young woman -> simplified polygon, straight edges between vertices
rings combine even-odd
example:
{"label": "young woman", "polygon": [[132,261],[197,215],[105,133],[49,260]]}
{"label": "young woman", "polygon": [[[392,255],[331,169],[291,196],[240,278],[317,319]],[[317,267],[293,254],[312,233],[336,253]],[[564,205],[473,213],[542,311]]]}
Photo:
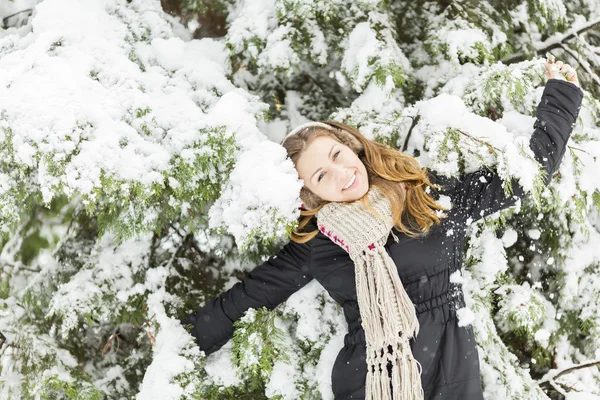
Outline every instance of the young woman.
{"label": "young woman", "polygon": [[[368,140],[352,127],[336,122],[315,123],[298,127],[282,141],[304,184],[300,196],[304,204],[298,229],[282,250],[252,271],[240,282],[182,321],[193,326],[191,331],[201,349],[209,354],[223,346],[233,335],[233,324],[248,308],[274,308],[313,279],[317,280],[341,306],[348,324],[348,332],[332,370],[332,388],[336,400],[383,399],[483,399],[478,356],[472,327],[459,327],[456,311],[465,306],[461,287],[450,282],[450,275],[462,266],[466,227],[472,222],[512,205],[526,194],[519,185],[513,185],[514,195],[506,198],[501,177],[484,168],[455,179],[448,179],[420,166],[416,160],[398,151]],[[546,64],[547,82],[539,105],[530,147],[547,172],[547,183],[558,168],[578,114],[583,95],[574,70],[560,61]],[[441,194],[448,196],[452,204],[450,209],[441,208],[433,199]]]}

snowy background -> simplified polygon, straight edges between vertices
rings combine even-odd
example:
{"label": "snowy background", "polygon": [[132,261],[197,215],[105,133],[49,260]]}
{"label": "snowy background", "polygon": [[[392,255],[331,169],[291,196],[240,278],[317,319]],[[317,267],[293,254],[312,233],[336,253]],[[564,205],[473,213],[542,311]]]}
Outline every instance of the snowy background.
{"label": "snowy background", "polygon": [[[497,168],[502,177],[515,179],[533,195],[515,207],[485,218],[470,226],[465,269],[451,278],[463,284],[468,307],[460,311],[461,323],[475,326],[486,399],[600,399],[600,121],[600,5],[597,0],[476,1],[443,1],[178,0],[0,0],[0,331],[6,339],[0,350],[0,399],[43,398],[238,399],[332,399],[330,372],[347,330],[341,311],[317,282],[311,282],[274,311],[250,310],[238,323],[234,338],[222,349],[206,358],[178,320],[231,286],[280,247],[299,214],[301,182],[279,142],[291,128],[309,120],[331,119],[355,125],[369,138],[388,144],[418,159],[421,164],[453,177],[485,165]],[[547,52],[577,68],[585,97],[560,169],[548,187],[540,187],[539,169],[528,146],[544,84],[543,63]]]}

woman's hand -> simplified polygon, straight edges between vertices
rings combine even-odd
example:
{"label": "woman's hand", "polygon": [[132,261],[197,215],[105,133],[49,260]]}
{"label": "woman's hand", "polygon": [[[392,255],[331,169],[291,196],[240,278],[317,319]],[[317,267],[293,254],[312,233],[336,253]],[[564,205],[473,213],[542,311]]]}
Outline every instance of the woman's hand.
{"label": "woman's hand", "polygon": [[574,84],[578,87],[580,86],[576,70],[572,67],[567,64],[565,64],[561,61],[555,61],[548,59],[544,65],[546,72],[546,77],[549,79],[555,79],[566,80]]}

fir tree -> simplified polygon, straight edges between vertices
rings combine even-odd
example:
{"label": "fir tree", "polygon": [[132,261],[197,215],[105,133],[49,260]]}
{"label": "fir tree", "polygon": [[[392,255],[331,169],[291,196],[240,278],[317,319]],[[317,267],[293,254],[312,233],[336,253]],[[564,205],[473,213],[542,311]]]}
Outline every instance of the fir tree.
{"label": "fir tree", "polygon": [[[515,207],[486,217],[470,226],[463,270],[451,276],[465,291],[466,307],[458,311],[461,323],[474,325],[486,398],[559,399],[578,393],[600,396],[600,251],[600,8],[595,0],[430,1],[190,0],[95,0],[0,0],[0,397],[4,399],[127,399],[332,399],[330,373],[346,329],[340,308],[316,282],[308,284],[275,310],[251,310],[238,322],[231,342],[206,358],[178,320],[203,305],[280,248],[298,218],[300,180],[279,142],[290,129],[307,120],[331,119],[357,126],[366,136],[414,156],[423,165],[452,177],[484,167],[497,169],[508,193],[516,180],[531,194]],[[535,115],[544,84],[543,59],[548,53],[577,68],[586,95],[563,161],[550,184],[528,146]]]}

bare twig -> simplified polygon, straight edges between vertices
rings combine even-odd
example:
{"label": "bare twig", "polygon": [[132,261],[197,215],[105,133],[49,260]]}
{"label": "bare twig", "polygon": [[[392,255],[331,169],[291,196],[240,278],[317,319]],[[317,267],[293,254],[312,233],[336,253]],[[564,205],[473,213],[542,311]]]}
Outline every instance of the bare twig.
{"label": "bare twig", "polygon": [[107,342],[103,348],[102,355],[103,357],[108,350],[113,348],[113,342],[116,338],[117,343],[117,347],[116,351],[118,351],[120,346],[120,340],[119,338],[120,332],[117,331],[112,334],[111,335],[108,339]]}
{"label": "bare twig", "polygon": [[40,272],[40,270],[39,268],[37,269],[30,268],[21,264],[17,267],[20,269],[25,270],[31,272],[36,272],[34,273]]}
{"label": "bare twig", "polygon": [[574,366],[570,367],[564,369],[553,377],[553,379],[557,379],[561,376],[565,375],[577,370],[596,366],[600,366],[600,360],[595,360],[589,362]]}
{"label": "bare twig", "polygon": [[413,129],[417,124],[419,121],[421,117],[420,114],[417,114],[413,119],[413,121],[405,139],[402,149],[402,152],[405,152],[407,148],[410,137]]}
{"label": "bare twig", "polygon": [[594,360],[585,363],[565,368],[561,370],[550,371],[543,377],[537,382],[540,387],[551,385],[557,391],[565,396],[566,396],[566,392],[561,388],[558,387],[563,385],[555,381],[562,376],[581,369],[593,367],[600,366],[600,360]]}
{"label": "bare twig", "polygon": [[[153,348],[155,345],[155,338],[151,332],[150,331],[151,327],[150,322],[154,319],[155,315],[154,313],[153,315],[146,319],[142,325],[137,327],[138,328],[142,329],[146,329],[146,333],[150,340],[150,342]],[[143,306],[145,312],[147,308],[145,302]]]}
{"label": "bare twig", "polygon": [[147,336],[149,337],[151,344],[152,347],[156,346],[155,345],[156,340],[155,338],[150,331],[147,331]]}

